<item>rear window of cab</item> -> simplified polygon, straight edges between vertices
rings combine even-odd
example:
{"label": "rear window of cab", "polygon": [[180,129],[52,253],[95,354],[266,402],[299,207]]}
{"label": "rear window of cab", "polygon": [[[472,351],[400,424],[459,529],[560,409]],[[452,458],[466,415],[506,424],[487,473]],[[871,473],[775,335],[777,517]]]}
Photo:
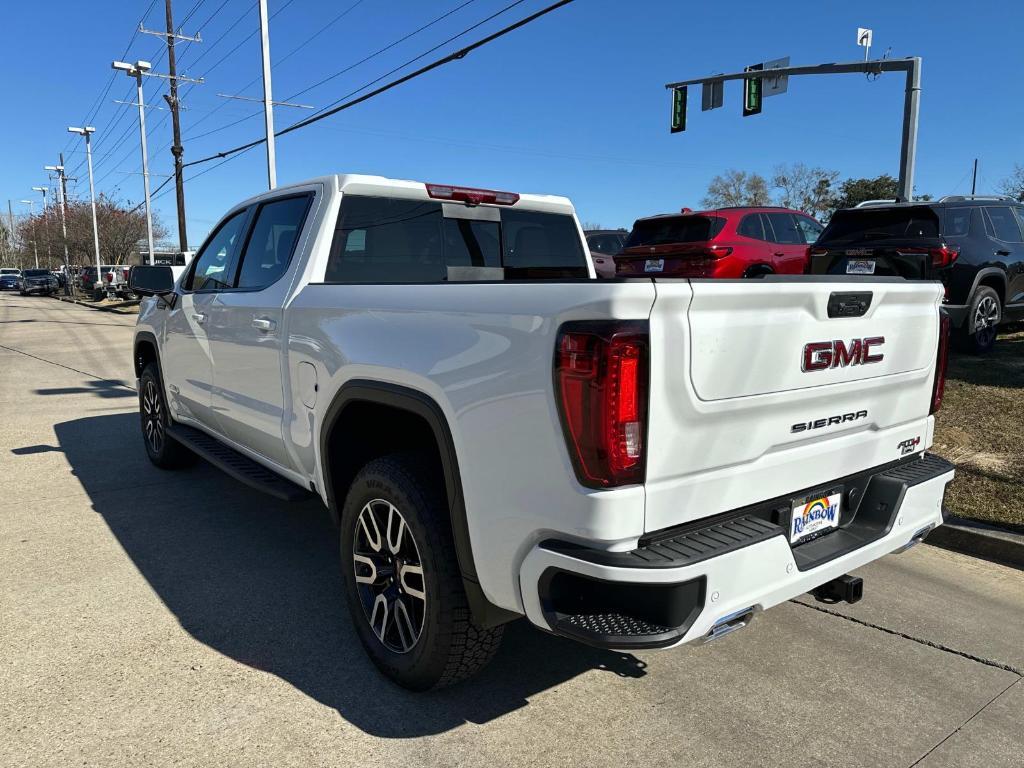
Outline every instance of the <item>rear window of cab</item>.
{"label": "rear window of cab", "polygon": [[509,279],[589,277],[588,264],[575,220],[571,215],[509,208],[452,208],[453,214],[446,216],[442,202],[347,194],[343,197],[325,275],[325,283],[428,283],[454,281],[452,268],[492,268],[487,274]]}

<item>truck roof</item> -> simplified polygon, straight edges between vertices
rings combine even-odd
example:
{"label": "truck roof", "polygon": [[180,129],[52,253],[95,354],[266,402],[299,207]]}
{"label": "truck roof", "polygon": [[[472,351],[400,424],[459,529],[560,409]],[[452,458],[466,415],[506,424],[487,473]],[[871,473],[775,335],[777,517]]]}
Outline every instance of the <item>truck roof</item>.
{"label": "truck roof", "polygon": [[[387,196],[411,199],[436,200],[427,194],[427,182],[386,178],[381,176],[360,174],[332,174],[313,178],[292,184],[281,186],[250,198],[238,205],[247,205],[292,189],[299,189],[316,183],[343,193],[379,196]],[[570,200],[563,196],[518,193],[520,198],[513,206],[500,206],[516,209],[528,209],[557,213],[574,214],[574,208]]]}

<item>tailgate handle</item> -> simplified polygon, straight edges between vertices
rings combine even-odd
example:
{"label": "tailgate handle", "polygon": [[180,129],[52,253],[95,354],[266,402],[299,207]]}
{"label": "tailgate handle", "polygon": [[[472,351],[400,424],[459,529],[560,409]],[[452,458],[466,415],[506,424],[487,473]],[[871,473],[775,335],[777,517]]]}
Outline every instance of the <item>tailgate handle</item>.
{"label": "tailgate handle", "polygon": [[830,295],[827,308],[829,318],[846,317],[859,317],[865,315],[871,305],[872,297],[872,292],[835,292]]}

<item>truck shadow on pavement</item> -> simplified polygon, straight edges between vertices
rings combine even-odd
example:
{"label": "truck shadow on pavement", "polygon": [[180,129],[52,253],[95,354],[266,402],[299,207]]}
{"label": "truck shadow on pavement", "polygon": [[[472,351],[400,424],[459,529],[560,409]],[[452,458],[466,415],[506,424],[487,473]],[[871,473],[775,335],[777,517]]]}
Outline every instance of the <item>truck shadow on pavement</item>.
{"label": "truck shadow on pavement", "polygon": [[190,635],[225,656],[281,678],[324,705],[335,708],[344,719],[375,737],[406,738],[440,733],[467,723],[485,723],[527,705],[529,697],[593,669],[628,678],[643,677],[645,664],[631,655],[598,650],[544,634],[522,621],[508,625],[501,650],[491,665],[475,678],[451,689],[423,694],[412,694],[383,679],[363,652],[342,596],[335,528],[319,501],[287,505],[251,490],[203,463],[174,473],[158,470],[148,462],[141,440],[137,414],[129,413],[69,420],[54,426],[60,447],[92,503],[149,584]]}

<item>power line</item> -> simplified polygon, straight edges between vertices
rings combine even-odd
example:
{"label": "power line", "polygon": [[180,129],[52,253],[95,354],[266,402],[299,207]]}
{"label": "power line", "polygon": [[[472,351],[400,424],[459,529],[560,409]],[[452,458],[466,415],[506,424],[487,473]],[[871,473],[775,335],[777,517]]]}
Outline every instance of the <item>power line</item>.
{"label": "power line", "polygon": [[[275,136],[281,136],[300,129],[364,102],[387,91],[451,62],[460,60],[470,53],[574,1],[575,0],[558,0],[558,1],[459,50],[435,60],[409,74],[405,75],[359,97],[343,103],[326,107],[318,113],[295,123],[275,133]],[[261,138],[186,164],[190,166],[229,156],[264,143],[267,139]],[[393,70],[392,73],[444,45],[448,42],[462,35],[465,31]],[[524,1],[518,0],[497,13],[470,28],[474,28]],[[391,74],[389,73],[371,83],[375,83]]]}
{"label": "power line", "polygon": [[[440,22],[477,0],[467,0],[464,2],[400,38],[314,84],[286,97],[286,101],[293,99],[371,60]],[[526,0],[518,0],[483,20],[396,68],[356,90],[354,93],[367,88],[398,70],[421,58],[520,4]],[[262,109],[219,127],[189,138],[198,139],[225,130],[262,114]],[[206,118],[204,117],[194,123],[193,127]],[[242,90],[258,80],[258,78],[245,86]]]}
{"label": "power line", "polygon": [[[358,0],[324,25],[318,31],[296,46],[288,53],[277,61],[273,66],[278,66],[304,48],[317,37],[325,32],[366,0]],[[193,128],[227,104],[229,102],[222,102],[206,115],[192,124]],[[189,138],[198,138],[230,127],[242,121],[235,121],[227,125]],[[256,77],[237,90],[241,93],[260,80],[260,77]],[[246,119],[262,114],[263,110],[247,115]],[[472,2],[476,0],[468,0]]]}

